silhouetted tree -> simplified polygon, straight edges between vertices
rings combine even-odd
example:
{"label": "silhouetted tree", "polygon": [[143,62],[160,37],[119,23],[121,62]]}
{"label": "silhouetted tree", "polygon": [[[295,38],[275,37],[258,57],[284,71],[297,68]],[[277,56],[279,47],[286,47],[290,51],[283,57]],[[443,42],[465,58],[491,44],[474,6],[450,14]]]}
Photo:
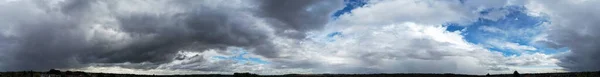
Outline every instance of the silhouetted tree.
{"label": "silhouetted tree", "polygon": [[61,72],[61,71],[54,69],[49,70],[47,73],[50,74],[60,74]]}
{"label": "silhouetted tree", "polygon": [[514,71],[513,76],[514,77],[521,77],[519,73],[516,71]]}
{"label": "silhouetted tree", "polygon": [[249,73],[234,73],[234,77],[258,77],[258,75]]}
{"label": "silhouetted tree", "polygon": [[487,72],[486,76],[490,76],[489,72],[488,74]]}
{"label": "silhouetted tree", "polygon": [[69,71],[65,71],[65,74],[68,75],[74,75],[73,72]]}

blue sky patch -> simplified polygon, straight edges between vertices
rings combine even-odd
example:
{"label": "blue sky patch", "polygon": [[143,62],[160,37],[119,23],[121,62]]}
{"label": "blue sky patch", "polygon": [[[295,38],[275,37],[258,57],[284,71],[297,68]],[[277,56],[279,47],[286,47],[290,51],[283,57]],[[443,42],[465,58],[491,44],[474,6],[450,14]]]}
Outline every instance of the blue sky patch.
{"label": "blue sky patch", "polygon": [[327,35],[327,36],[331,38],[332,37],[339,36],[343,33],[339,32],[333,32]]}
{"label": "blue sky patch", "polygon": [[342,32],[334,32],[327,34],[327,37],[325,39],[325,41],[329,42],[333,42],[337,40],[335,40],[336,36],[338,37],[342,37]]}
{"label": "blue sky patch", "polygon": [[225,56],[213,56],[213,58],[227,60],[231,60],[235,61],[239,63],[255,63],[262,64],[266,64],[270,63],[259,58],[250,57],[244,56],[248,54],[248,53],[245,49],[241,48],[233,50],[229,51],[232,53],[237,55]]}
{"label": "blue sky patch", "polygon": [[352,10],[356,8],[361,7],[367,4],[367,1],[365,0],[344,0],[345,6],[343,9],[336,11],[333,15],[334,18],[340,17],[339,16],[347,13],[351,13],[351,9]]}
{"label": "blue sky patch", "polygon": [[463,26],[458,25],[460,24],[454,23],[445,23],[447,24],[443,24],[443,26],[446,26],[446,30],[451,32],[458,31],[465,29],[465,27]]}
{"label": "blue sky patch", "polygon": [[521,46],[528,46],[536,48],[538,50],[524,51],[527,52],[554,51],[557,51],[546,47],[530,45],[531,40],[537,35],[539,35],[543,29],[539,26],[545,22],[549,22],[546,18],[542,17],[538,17],[530,16],[525,12],[526,9],[522,6],[506,6],[501,8],[493,8],[485,9],[480,12],[479,11],[480,15],[485,16],[493,12],[509,11],[504,17],[497,20],[493,20],[484,18],[478,18],[478,20],[474,22],[469,24],[463,25],[452,23],[443,24],[446,28],[447,31],[462,31],[462,34],[468,42],[476,44],[480,44],[486,46],[489,50],[502,52],[505,56],[508,55],[519,55],[522,50],[509,49],[496,46],[489,42],[500,42],[500,44],[508,42],[509,43],[515,43]]}

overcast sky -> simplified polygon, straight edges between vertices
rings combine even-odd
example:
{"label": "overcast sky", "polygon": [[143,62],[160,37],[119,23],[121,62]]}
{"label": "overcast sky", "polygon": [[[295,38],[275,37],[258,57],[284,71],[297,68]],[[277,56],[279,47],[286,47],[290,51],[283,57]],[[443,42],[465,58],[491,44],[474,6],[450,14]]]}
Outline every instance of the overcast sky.
{"label": "overcast sky", "polygon": [[600,0],[0,0],[0,71],[13,71],[61,69],[94,72],[147,74],[197,74],[247,72],[262,74],[279,74],[300,73],[304,74],[335,73],[455,73],[463,74],[510,73],[516,71],[530,73],[589,71],[600,70],[600,35],[600,7]]}

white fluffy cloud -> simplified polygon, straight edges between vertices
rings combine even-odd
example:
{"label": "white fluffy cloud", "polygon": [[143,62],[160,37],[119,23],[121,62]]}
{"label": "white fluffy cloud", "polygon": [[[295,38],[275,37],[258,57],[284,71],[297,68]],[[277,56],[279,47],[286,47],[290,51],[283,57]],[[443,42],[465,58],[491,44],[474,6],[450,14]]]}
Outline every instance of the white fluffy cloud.
{"label": "white fluffy cloud", "polygon": [[[457,4],[451,2],[405,1],[395,1],[384,1],[372,2],[364,7],[353,10],[351,14],[346,14],[341,16],[335,21],[330,23],[324,31],[312,32],[306,40],[298,41],[279,39],[279,46],[284,49],[287,59],[270,60],[276,63],[279,62],[286,62],[276,65],[283,68],[312,68],[313,72],[319,73],[323,72],[328,73],[388,73],[401,72],[424,73],[457,73],[480,74],[486,73],[491,69],[499,67],[508,69],[505,58],[500,52],[490,51],[481,46],[469,43],[465,41],[460,32],[448,32],[440,24],[447,22],[460,22],[469,21],[470,15],[469,9],[459,8]],[[535,50],[535,48],[512,44],[502,43],[503,46],[528,50]],[[505,73],[510,70],[507,69],[499,71]],[[529,62],[530,61],[520,61],[516,63]],[[458,8],[450,9],[453,5]],[[337,32],[341,34],[330,35]],[[291,61],[297,61],[297,63]]]}
{"label": "white fluffy cloud", "polygon": [[[384,72],[388,73],[401,72],[424,73],[458,73],[479,74],[484,73],[489,65],[498,62],[496,58],[501,58],[502,54],[489,51],[479,46],[466,42],[458,32],[446,32],[444,27],[439,26],[417,24],[410,22],[404,22],[395,24],[381,25],[376,27],[370,26],[353,26],[340,30],[342,35],[331,37],[316,37],[316,39],[321,39],[334,38],[334,41],[306,41],[302,43],[302,49],[298,49],[298,53],[297,57],[306,57],[313,61],[319,61],[313,63],[320,63],[320,66],[328,68],[318,69],[324,72],[332,72],[337,73],[342,72],[371,73]],[[360,69],[369,69],[367,71]]]}

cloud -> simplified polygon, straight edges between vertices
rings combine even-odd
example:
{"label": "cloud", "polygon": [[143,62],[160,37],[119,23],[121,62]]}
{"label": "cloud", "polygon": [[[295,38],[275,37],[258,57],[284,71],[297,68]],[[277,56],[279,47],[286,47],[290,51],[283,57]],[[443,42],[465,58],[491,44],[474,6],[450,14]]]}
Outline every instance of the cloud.
{"label": "cloud", "polygon": [[564,68],[560,67],[558,67],[557,63],[561,61],[555,57],[561,54],[547,54],[536,52],[534,53],[524,53],[518,56],[515,55],[504,58],[504,65],[500,65],[511,70],[508,71],[516,70],[520,72],[527,73],[536,73],[555,72],[565,72]]}
{"label": "cloud", "polygon": [[[273,25],[277,28],[283,28],[278,30],[288,30],[299,31],[301,35],[306,31],[317,29],[321,29],[325,23],[326,24],[330,19],[330,16],[336,11],[342,8],[343,2],[338,0],[323,1],[315,0],[300,1],[288,0],[265,0],[260,7],[262,12],[258,14],[268,17],[273,18],[273,20],[269,20],[267,21],[278,22]],[[297,36],[295,37],[303,38],[303,36]],[[277,31],[282,32],[284,31]]]}
{"label": "cloud", "polygon": [[413,73],[459,73],[478,74],[486,72],[489,67],[501,65],[502,54],[498,52],[490,51],[480,46],[465,41],[460,32],[448,32],[440,24],[451,22],[470,22],[477,18],[477,14],[470,11],[475,11],[459,4],[459,2],[447,1],[391,1],[373,1],[363,7],[356,8],[349,13],[341,15],[337,20],[332,22],[322,31],[310,32],[306,40],[301,41],[297,41],[282,39],[276,39],[278,48],[282,48],[286,58],[282,59],[271,59],[272,63],[279,68],[305,68],[315,70],[312,72],[321,73],[394,73],[398,72]]}
{"label": "cloud", "polygon": [[[278,33],[289,29],[300,32],[316,29],[323,26],[331,12],[342,6],[342,1],[310,1],[296,5],[286,5],[293,2],[279,0],[275,1],[246,1],[236,0],[226,1],[214,0],[192,1],[168,1],[164,0],[146,1],[92,1],[69,0],[64,1],[56,0],[41,1],[29,0],[24,0],[2,4],[0,22],[2,22],[2,45],[2,69],[7,70],[45,70],[53,68],[77,68],[100,64],[109,66],[113,65],[138,69],[154,69],[163,64],[173,62],[179,50],[187,50],[201,52],[210,49],[224,49],[231,46],[254,49],[255,54],[270,58],[276,58],[278,49],[271,47],[273,42],[267,41]],[[283,6],[279,3],[288,3]],[[282,25],[287,28],[280,29]],[[278,11],[290,11],[291,13]],[[198,63],[203,61],[199,58]],[[259,15],[265,13],[269,15]]]}
{"label": "cloud", "polygon": [[483,26],[479,27],[480,30],[492,33],[505,33],[505,31],[495,27],[487,26]]}
{"label": "cloud", "polygon": [[559,62],[557,59],[553,58],[553,55],[549,55],[540,53],[534,53],[530,54],[523,54],[519,56],[510,56],[506,59],[508,60],[506,63],[511,66],[555,66],[555,63]]}
{"label": "cloud", "polygon": [[597,58],[600,53],[598,47],[600,44],[597,40],[599,37],[597,29],[600,29],[598,16],[600,16],[598,13],[600,9],[596,8],[589,8],[594,6],[600,1],[586,0],[555,1],[553,0],[549,1],[541,0],[533,0],[528,2],[525,6],[530,9],[530,14],[534,15],[547,16],[551,23],[546,25],[548,29],[544,30],[547,34],[546,38],[550,46],[561,47],[567,47],[572,51],[568,54],[559,58],[560,62],[558,65],[565,68],[569,71],[596,71],[600,69],[600,65],[599,67],[600,62]]}
{"label": "cloud", "polygon": [[[408,22],[400,23],[385,25],[381,25],[381,27],[357,26],[353,26],[340,30],[342,37],[336,37],[334,41],[320,41],[317,39],[328,39],[327,34],[317,35],[323,37],[314,37],[315,41],[303,41],[298,47],[294,46],[286,49],[291,49],[288,51],[282,51],[293,55],[285,56],[296,62],[275,65],[284,68],[312,68],[317,73],[392,73],[396,72],[415,73],[459,73],[478,74],[485,73],[489,64],[494,64],[494,62],[498,62],[502,55],[496,52],[489,51],[479,46],[465,42],[459,32],[447,32],[444,27],[429,25],[429,26]],[[271,60],[275,63],[281,62],[283,60]]]}
{"label": "cloud", "polygon": [[488,44],[492,45],[493,47],[503,49],[510,50],[514,52],[521,53],[526,53],[528,51],[533,51],[537,50],[537,48],[530,46],[525,45],[521,45],[517,43],[508,42],[504,41],[494,40],[488,40],[487,43]]}
{"label": "cloud", "polygon": [[[70,0],[51,0],[45,1],[24,0],[0,3],[0,40],[0,67],[2,71],[25,70],[45,70],[55,68],[96,72],[155,74],[229,73],[236,72],[247,72],[264,74],[311,73],[442,73],[481,74],[489,72],[503,72],[528,66],[551,65],[556,62],[553,57],[540,53],[506,57],[500,52],[489,50],[482,45],[467,42],[461,31],[447,31],[441,24],[451,23],[468,24],[483,18],[492,20],[502,19],[507,11],[492,11],[485,15],[478,13],[487,8],[500,7],[520,3],[510,0],[491,3],[483,3],[476,1],[431,1],[409,0],[384,0],[370,1],[364,6],[355,8],[348,13],[333,18],[333,13],[342,8],[343,1],[328,0],[324,1],[313,0],[305,1],[279,0],[175,0],[157,0],[147,1],[125,0],[92,0],[88,1]],[[537,50],[536,48],[511,42],[498,41],[498,45],[504,48],[526,50]],[[482,30],[495,31],[505,31],[489,27]],[[238,49],[243,49],[245,53],[232,53]],[[258,63],[254,61],[263,61],[266,63]]]}
{"label": "cloud", "polygon": [[[472,13],[470,9],[460,5],[459,1],[412,1],[414,0],[404,1],[383,0],[381,1],[372,1],[368,4],[363,7],[355,9],[351,11],[352,13],[340,16],[336,23],[343,25],[349,26],[356,25],[379,25],[400,22],[414,22],[420,24],[437,25],[438,23],[457,22],[468,22],[473,21],[470,19],[475,19],[477,15]],[[395,10],[389,10],[393,8]]]}

